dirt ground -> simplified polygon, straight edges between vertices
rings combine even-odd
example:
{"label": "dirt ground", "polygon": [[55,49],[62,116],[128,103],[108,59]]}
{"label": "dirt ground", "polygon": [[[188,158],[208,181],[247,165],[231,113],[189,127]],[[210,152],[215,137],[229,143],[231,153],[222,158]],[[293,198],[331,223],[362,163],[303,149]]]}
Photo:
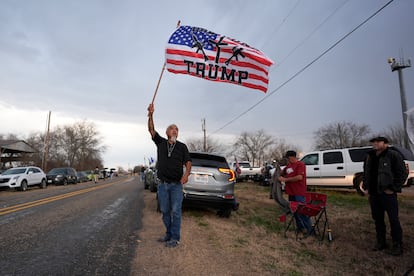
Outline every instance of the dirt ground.
{"label": "dirt ground", "polygon": [[[414,266],[414,192],[414,187],[409,188],[400,198],[403,202],[400,206],[400,216],[404,232],[404,255],[399,257],[388,256],[382,252],[371,251],[375,235],[374,227],[366,200],[357,198],[354,206],[341,201],[337,204],[328,205],[328,215],[334,238],[332,242],[325,240],[321,242],[312,237],[302,240],[296,240],[293,232],[289,232],[287,239],[283,234],[284,224],[277,219],[280,212],[274,201],[268,199],[267,187],[259,187],[253,183],[240,183],[236,189],[236,193],[240,202],[240,209],[228,219],[217,217],[213,210],[198,211],[184,210],[182,225],[182,241],[178,248],[167,248],[156,240],[165,233],[160,214],[156,212],[155,194],[145,190],[144,199],[145,203],[143,227],[138,234],[136,257],[130,275],[300,275],[414,275],[414,274],[404,274]],[[268,220],[262,218],[273,216]]]}

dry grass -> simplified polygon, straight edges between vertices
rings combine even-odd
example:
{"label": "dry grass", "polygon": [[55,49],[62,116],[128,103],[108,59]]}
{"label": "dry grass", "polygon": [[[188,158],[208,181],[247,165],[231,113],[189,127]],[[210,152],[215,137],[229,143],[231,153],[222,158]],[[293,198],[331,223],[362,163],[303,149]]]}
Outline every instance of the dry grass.
{"label": "dry grass", "polygon": [[253,183],[237,183],[236,194],[240,203],[240,209],[232,214],[230,219],[218,218],[212,210],[184,210],[182,225],[182,242],[178,248],[166,248],[155,240],[165,233],[160,214],[156,212],[155,194],[145,191],[144,199],[146,206],[144,211],[143,228],[138,234],[139,238],[135,261],[131,275],[302,275],[403,275],[414,263],[414,196],[401,194],[400,199],[400,217],[404,232],[404,255],[400,257],[392,257],[380,252],[371,251],[375,235],[374,226],[370,215],[367,199],[351,193],[328,192],[328,216],[334,238],[333,242],[319,241],[313,237],[302,240],[296,240],[293,232],[289,232],[286,239],[283,234],[285,225],[277,220],[280,210],[273,200],[268,199],[268,187],[260,187]]}

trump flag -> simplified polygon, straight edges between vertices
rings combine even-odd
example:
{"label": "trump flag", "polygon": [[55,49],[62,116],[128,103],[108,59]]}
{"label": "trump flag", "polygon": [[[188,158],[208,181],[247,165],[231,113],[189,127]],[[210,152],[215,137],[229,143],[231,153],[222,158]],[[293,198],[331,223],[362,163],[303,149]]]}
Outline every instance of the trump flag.
{"label": "trump flag", "polygon": [[240,41],[221,35],[212,32],[202,28],[187,26],[181,26],[171,35],[166,48],[166,67],[169,72],[180,74],[187,74],[213,81],[218,81],[231,83],[254,89],[260,90],[266,93],[268,86],[268,71],[273,62],[260,51]]}

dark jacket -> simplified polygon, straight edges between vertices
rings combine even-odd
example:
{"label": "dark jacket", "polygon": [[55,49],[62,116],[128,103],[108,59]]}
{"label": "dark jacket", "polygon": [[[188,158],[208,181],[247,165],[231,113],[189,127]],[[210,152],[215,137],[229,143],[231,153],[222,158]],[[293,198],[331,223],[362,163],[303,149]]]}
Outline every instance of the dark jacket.
{"label": "dark jacket", "polygon": [[[402,156],[397,152],[388,148],[379,155],[377,180],[377,186],[376,184],[378,194],[383,193],[387,188],[395,192],[401,192],[402,185],[403,185],[408,175]],[[364,163],[364,189],[369,189],[372,185],[371,181],[376,181],[372,177],[372,158],[375,158],[376,153],[374,149],[368,153]],[[371,195],[372,193],[370,190],[369,192]]]}

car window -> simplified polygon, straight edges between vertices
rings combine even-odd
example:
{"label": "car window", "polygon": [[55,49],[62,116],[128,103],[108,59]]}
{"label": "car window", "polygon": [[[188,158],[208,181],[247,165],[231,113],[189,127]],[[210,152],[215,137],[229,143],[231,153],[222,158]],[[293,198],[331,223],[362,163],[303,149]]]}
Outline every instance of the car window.
{"label": "car window", "polygon": [[190,152],[190,156],[192,160],[192,166],[210,167],[213,168],[229,168],[226,159],[223,157],[209,154],[191,153]]}
{"label": "car window", "polygon": [[14,169],[9,169],[2,173],[4,175],[8,175],[21,174],[25,173],[26,169],[27,168],[12,168]]}
{"label": "car window", "polygon": [[323,163],[326,164],[330,164],[343,163],[343,157],[342,152],[338,151],[334,152],[329,152],[323,153]]}
{"label": "car window", "polygon": [[65,169],[63,168],[55,168],[51,170],[50,169],[49,174],[61,174],[65,173]]}
{"label": "car window", "polygon": [[250,168],[250,166],[251,168],[250,163],[246,162],[239,162],[239,167],[244,168]]}
{"label": "car window", "polygon": [[353,163],[354,162],[363,162],[365,159],[368,151],[372,150],[372,148],[357,148],[355,149],[350,149],[349,151],[350,157]]}
{"label": "car window", "polygon": [[309,154],[303,157],[301,161],[306,165],[318,165],[319,160],[317,159],[319,159],[319,155],[316,153],[314,154]]}
{"label": "car window", "polygon": [[35,173],[40,173],[40,170],[36,168],[32,168],[32,171]]}

